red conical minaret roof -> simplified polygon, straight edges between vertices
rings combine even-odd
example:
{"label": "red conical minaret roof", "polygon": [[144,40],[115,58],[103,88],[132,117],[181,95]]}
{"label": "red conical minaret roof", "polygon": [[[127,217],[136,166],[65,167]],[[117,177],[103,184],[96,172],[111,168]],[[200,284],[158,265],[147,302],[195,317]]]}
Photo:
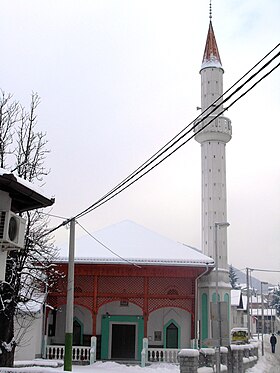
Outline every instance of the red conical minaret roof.
{"label": "red conical minaret roof", "polygon": [[206,42],[203,58],[201,70],[202,69],[206,67],[215,67],[222,68],[222,65],[218,49],[212,24],[211,19],[210,20],[209,27]]}

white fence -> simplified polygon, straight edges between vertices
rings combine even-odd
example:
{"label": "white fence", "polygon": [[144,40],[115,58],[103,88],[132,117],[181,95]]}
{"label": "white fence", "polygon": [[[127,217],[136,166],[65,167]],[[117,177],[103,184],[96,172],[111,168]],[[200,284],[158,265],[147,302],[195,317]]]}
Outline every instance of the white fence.
{"label": "white fence", "polygon": [[[73,346],[72,349],[72,361],[90,361],[90,351],[91,347],[81,346]],[[47,345],[46,348],[46,358],[49,359],[64,359],[64,346],[56,345]]]}
{"label": "white fence", "polygon": [[[145,357],[145,361],[154,362],[178,363],[178,354],[180,349],[151,348],[149,347],[146,351],[147,356]],[[90,357],[91,347],[79,346],[72,346],[72,361],[90,361]],[[46,358],[49,359],[64,360],[64,346],[58,345],[46,345]]]}
{"label": "white fence", "polygon": [[157,348],[148,348],[148,361],[151,362],[159,362],[174,363],[178,363],[178,354],[180,351],[180,349],[175,349]]}

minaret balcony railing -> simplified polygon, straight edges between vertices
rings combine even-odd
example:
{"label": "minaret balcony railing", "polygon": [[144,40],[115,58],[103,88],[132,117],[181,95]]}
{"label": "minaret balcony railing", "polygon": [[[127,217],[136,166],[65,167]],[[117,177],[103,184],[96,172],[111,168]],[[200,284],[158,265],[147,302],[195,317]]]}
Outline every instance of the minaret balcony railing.
{"label": "minaret balcony railing", "polygon": [[205,141],[215,140],[220,141],[227,142],[231,139],[232,133],[232,128],[230,119],[222,116],[218,117],[213,120],[214,116],[210,116],[205,119],[195,127],[194,132],[196,133],[195,140],[201,143]]}

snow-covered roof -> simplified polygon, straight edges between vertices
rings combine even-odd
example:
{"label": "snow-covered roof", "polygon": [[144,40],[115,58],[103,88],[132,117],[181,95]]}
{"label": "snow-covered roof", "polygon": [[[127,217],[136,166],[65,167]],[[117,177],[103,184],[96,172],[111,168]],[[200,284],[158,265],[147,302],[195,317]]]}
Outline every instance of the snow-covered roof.
{"label": "snow-covered roof", "polygon": [[42,189],[30,182],[29,181],[22,178],[16,175],[16,174],[9,171],[5,169],[0,167],[0,176],[7,175],[13,175],[13,178],[14,176],[16,182],[22,185],[23,185],[29,189],[35,192],[42,194]]}
{"label": "snow-covered roof", "polygon": [[[129,220],[126,220],[95,232],[92,236],[86,235],[76,240],[75,255],[75,262],[86,263],[84,262],[106,264],[112,263],[127,264],[127,261],[144,265],[163,265],[205,267],[207,263],[211,268],[215,265],[213,259],[203,254],[198,250],[192,247],[172,240],[150,230]],[[68,258],[60,258],[59,261],[66,261]]]}
{"label": "snow-covered roof", "polygon": [[231,291],[231,306],[235,306],[238,307],[240,303],[241,290],[233,289]]}
{"label": "snow-covered roof", "polygon": [[219,60],[214,56],[212,57],[208,60],[203,61],[202,65],[201,66],[201,70],[207,68],[219,68],[223,69],[223,68]]}
{"label": "snow-covered roof", "polygon": [[[276,316],[276,310],[273,308],[268,308],[270,309],[264,308],[263,311],[264,316]],[[261,317],[262,313],[262,309],[260,308],[258,309],[251,309],[250,312],[252,316],[257,316]]]}
{"label": "snow-covered roof", "polygon": [[242,294],[243,304],[243,309],[246,310],[247,308],[248,299],[246,295]]}
{"label": "snow-covered roof", "polygon": [[[261,295],[256,295],[258,296],[252,296],[250,299],[250,303],[255,304],[260,304],[262,303],[262,299]],[[267,302],[266,298],[265,297],[264,295],[263,299],[263,303],[266,304]]]}
{"label": "snow-covered roof", "polygon": [[0,189],[10,194],[12,201],[12,208],[14,212],[20,212],[27,211],[33,209],[45,207],[50,206],[54,203],[54,199],[50,198],[43,194],[41,188],[9,171],[0,167]]}

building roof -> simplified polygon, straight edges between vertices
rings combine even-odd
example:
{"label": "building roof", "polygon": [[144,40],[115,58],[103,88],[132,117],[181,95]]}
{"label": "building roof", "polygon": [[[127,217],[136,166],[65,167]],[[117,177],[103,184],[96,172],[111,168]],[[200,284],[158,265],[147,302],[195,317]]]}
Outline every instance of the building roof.
{"label": "building roof", "polygon": [[[116,264],[127,264],[127,262],[145,265],[160,265],[181,266],[204,267],[208,264],[211,269],[214,265],[214,260],[206,256],[196,249],[192,247],[172,240],[150,230],[129,220],[126,220],[102,229],[91,235],[86,235],[76,240],[75,254],[76,254],[75,262],[85,263]],[[60,258],[59,261],[66,261],[68,258]],[[114,253],[118,253],[117,257]]]}
{"label": "building roof", "polygon": [[40,208],[51,206],[54,202],[54,198],[49,198],[44,195],[40,189],[33,184],[24,179],[19,177],[7,170],[0,168],[0,190],[8,192],[12,200],[11,210],[16,213],[22,212],[35,209]]}
{"label": "building roof", "polygon": [[[275,308],[268,308],[270,309],[264,308],[263,311],[263,313],[265,317],[270,316],[276,316],[276,312]],[[252,316],[256,316],[261,317],[262,315],[262,309],[260,308],[258,309],[251,309],[250,312]]]}
{"label": "building roof", "polygon": [[222,65],[215,36],[211,20],[210,20],[208,32],[206,42],[203,58],[202,63],[201,70],[205,68],[210,67],[222,68]]}
{"label": "building roof", "polygon": [[232,289],[231,292],[231,305],[234,306],[238,307],[240,304],[241,290],[236,289]]}

